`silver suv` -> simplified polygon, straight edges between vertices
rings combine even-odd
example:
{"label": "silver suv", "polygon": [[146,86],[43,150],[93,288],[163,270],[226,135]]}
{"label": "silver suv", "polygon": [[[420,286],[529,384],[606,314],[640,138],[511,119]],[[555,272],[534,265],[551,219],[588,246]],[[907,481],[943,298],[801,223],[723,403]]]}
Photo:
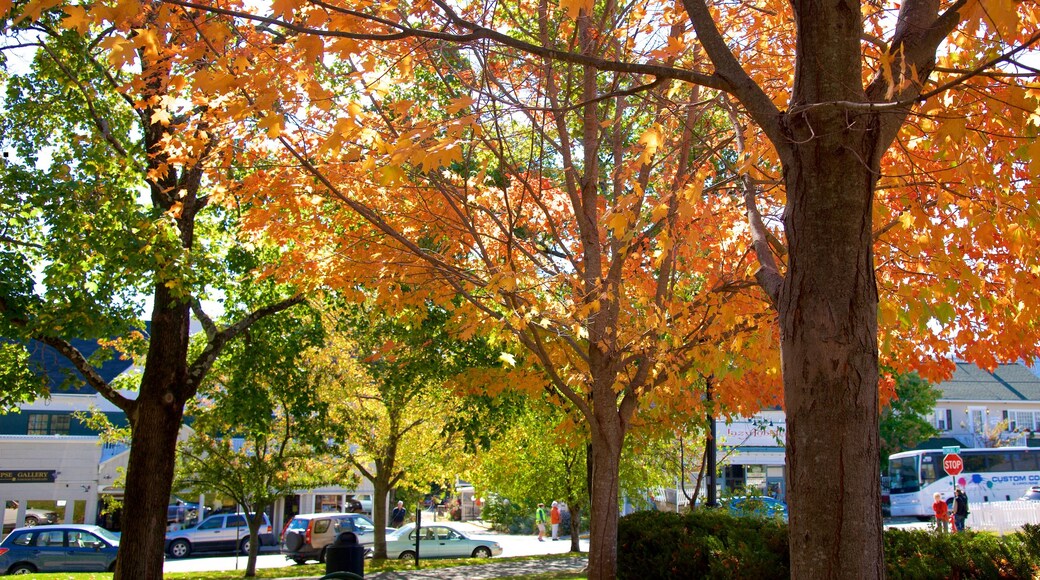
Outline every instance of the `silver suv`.
{"label": "silver suv", "polygon": [[[25,528],[39,525],[53,524],[58,522],[58,513],[54,511],[30,508],[25,509],[24,524]],[[21,526],[17,520],[18,503],[14,501],[6,501],[5,505],[2,529],[6,530]]]}
{"label": "silver suv", "polygon": [[369,551],[374,540],[374,524],[367,516],[355,513],[315,513],[297,515],[289,523],[283,536],[282,552],[287,558],[301,565],[308,560],[316,560],[321,563],[325,562],[326,547],[333,542],[340,532],[352,532],[357,535],[359,543],[366,546],[366,553]]}
{"label": "silver suv", "polygon": [[[245,513],[213,514],[195,526],[167,533],[165,540],[166,551],[174,558],[184,557],[196,551],[230,551],[239,550],[243,553],[249,553],[249,531]],[[274,546],[276,542],[270,522],[265,512],[259,532],[260,546]]]}

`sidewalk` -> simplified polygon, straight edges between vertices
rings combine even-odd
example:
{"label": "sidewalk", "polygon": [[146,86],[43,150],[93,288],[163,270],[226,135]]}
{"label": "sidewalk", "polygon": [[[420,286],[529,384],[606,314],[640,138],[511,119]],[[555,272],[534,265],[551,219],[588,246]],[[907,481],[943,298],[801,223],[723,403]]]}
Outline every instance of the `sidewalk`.
{"label": "sidewalk", "polygon": [[[366,580],[421,580],[426,579],[449,580],[486,580],[516,576],[532,575],[549,572],[579,572],[587,566],[587,557],[574,557],[572,558],[540,559],[451,567],[413,570],[391,571],[365,575]],[[318,576],[281,578],[277,580],[317,580]]]}
{"label": "sidewalk", "polygon": [[587,557],[575,557],[573,558],[542,559],[497,563],[488,563],[479,565],[386,572],[365,576],[366,579],[381,580],[412,580],[427,579],[450,580],[483,580],[516,576],[531,575],[548,572],[579,572],[587,566]]}

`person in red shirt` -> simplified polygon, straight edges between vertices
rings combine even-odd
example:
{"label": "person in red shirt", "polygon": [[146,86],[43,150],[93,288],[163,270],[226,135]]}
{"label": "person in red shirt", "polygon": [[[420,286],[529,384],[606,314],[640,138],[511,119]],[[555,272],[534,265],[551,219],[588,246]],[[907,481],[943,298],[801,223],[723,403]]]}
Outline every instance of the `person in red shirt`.
{"label": "person in red shirt", "polygon": [[947,503],[942,498],[941,493],[935,493],[934,496],[933,510],[936,518],[937,530],[940,533],[949,533],[949,515]]}
{"label": "person in red shirt", "polygon": [[559,538],[558,532],[561,519],[560,512],[557,501],[553,501],[551,505],[550,518],[552,540],[556,542]]}

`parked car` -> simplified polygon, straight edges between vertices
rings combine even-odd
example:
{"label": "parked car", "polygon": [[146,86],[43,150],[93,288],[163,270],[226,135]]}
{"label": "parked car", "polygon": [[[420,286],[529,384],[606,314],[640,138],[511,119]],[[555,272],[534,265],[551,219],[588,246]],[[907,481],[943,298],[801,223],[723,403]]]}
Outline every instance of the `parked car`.
{"label": "parked car", "polygon": [[[249,530],[245,514],[218,514],[209,516],[197,525],[166,533],[165,548],[167,553],[174,558],[184,557],[194,552],[209,551],[230,551],[239,550],[243,553],[249,553]],[[259,538],[261,546],[273,546],[277,544],[270,522],[266,514],[263,514],[263,521],[260,528]]]}
{"label": "parked car", "polygon": [[741,496],[725,499],[720,502],[720,506],[729,510],[731,514],[739,516],[754,516],[772,518],[781,518],[786,522],[788,518],[787,505],[782,502],[769,496]]}
{"label": "parked car", "polygon": [[[363,504],[352,496],[347,496],[344,498],[343,513],[363,513]],[[327,513],[336,513],[334,512],[324,512]]]}
{"label": "parked car", "polygon": [[[375,524],[367,517],[357,513],[313,513],[296,515],[288,524],[283,534],[282,552],[287,558],[301,565],[308,560],[315,560],[324,564],[327,545],[333,543],[339,533],[351,531],[357,535],[359,543],[370,548],[374,540]],[[387,528],[388,534],[394,528]]]}
{"label": "parked car", "polygon": [[[348,499],[358,502],[359,512],[367,514],[371,516],[373,512],[373,503],[372,494],[362,493],[364,494],[348,495]],[[355,511],[353,510],[343,510],[346,511]]]}
{"label": "parked car", "polygon": [[0,571],[9,574],[21,574],[88,571],[110,572],[114,570],[120,541],[117,536],[101,527],[93,525],[63,525],[39,527],[23,527],[13,530],[0,544]]}
{"label": "parked car", "polygon": [[6,501],[4,510],[3,529],[10,529],[24,525],[24,527],[57,523],[59,517],[57,513],[53,511],[30,508],[26,509],[23,523],[17,522],[18,503],[14,501]]}
{"label": "parked car", "polygon": [[1019,500],[1028,501],[1040,501],[1040,486],[1031,486]]}
{"label": "parked car", "polygon": [[419,537],[419,558],[488,558],[502,554],[503,549],[497,541],[470,535],[447,523],[439,523],[422,527],[416,531],[415,523],[408,523],[386,537],[387,558],[410,559],[415,557],[416,538]]}
{"label": "parked car", "polygon": [[167,523],[172,524],[174,523],[192,525],[199,520],[200,513],[199,504],[182,500],[178,498],[174,497],[168,506]]}

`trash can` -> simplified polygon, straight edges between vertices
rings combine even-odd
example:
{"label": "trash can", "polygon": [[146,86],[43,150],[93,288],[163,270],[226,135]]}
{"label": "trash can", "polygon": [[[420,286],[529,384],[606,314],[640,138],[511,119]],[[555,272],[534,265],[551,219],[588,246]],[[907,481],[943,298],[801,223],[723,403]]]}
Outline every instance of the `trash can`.
{"label": "trash can", "polygon": [[363,578],[364,574],[364,559],[365,549],[359,542],[356,534],[350,531],[339,533],[334,542],[326,547],[326,575],[338,572],[349,572]]}

